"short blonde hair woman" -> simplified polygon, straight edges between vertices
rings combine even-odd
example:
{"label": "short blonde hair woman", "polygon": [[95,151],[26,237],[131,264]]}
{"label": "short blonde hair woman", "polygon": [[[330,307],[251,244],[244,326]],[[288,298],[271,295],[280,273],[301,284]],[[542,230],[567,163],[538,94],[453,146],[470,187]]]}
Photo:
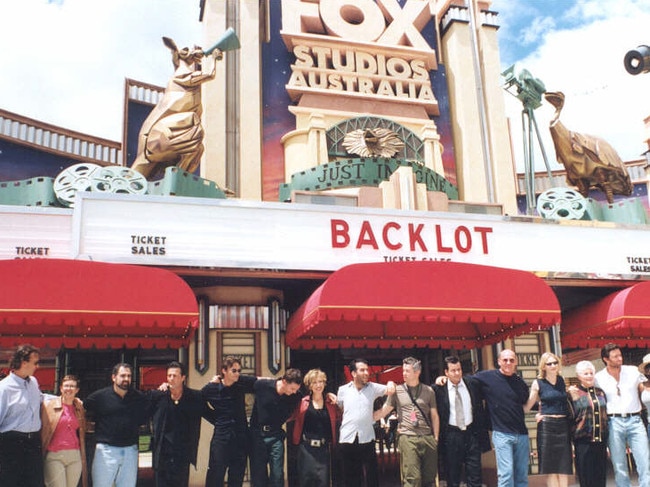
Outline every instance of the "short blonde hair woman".
{"label": "short blonde hair woman", "polygon": [[336,443],[338,408],[335,404],[328,401],[325,395],[327,380],[326,373],[319,369],[312,369],[304,376],[303,381],[309,391],[308,395],[304,396],[293,417],[295,421],[292,438],[292,443],[298,446],[297,459],[300,476],[299,483],[301,487],[329,487],[331,482],[331,449]]}

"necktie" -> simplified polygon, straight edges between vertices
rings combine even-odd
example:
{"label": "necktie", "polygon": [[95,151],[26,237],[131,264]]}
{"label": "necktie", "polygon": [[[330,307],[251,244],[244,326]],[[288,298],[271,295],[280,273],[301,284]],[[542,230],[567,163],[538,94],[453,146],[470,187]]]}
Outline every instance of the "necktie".
{"label": "necktie", "polygon": [[457,427],[462,430],[466,429],[463,404],[460,393],[459,392],[458,385],[454,385],[455,391],[456,392],[455,397],[455,411]]}

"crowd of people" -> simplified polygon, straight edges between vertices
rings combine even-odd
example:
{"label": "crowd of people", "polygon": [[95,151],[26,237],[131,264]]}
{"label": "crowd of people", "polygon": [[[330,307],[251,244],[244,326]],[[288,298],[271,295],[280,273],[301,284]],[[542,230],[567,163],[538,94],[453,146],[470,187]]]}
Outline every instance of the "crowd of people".
{"label": "crowd of people", "polygon": [[[632,453],[640,487],[650,487],[650,430],[646,424],[650,397],[650,353],[639,367],[624,365],[620,347],[608,343],[600,353],[605,367],[597,373],[592,362],[582,361],[576,365],[577,385],[567,386],[561,374],[561,357],[547,351],[540,357],[538,376],[529,387],[517,372],[517,354],[508,348],[498,353],[498,368],[464,376],[459,358],[452,355],[444,359],[444,372],[431,387],[421,381],[422,363],[412,356],[403,359],[403,384],[371,382],[368,362],[360,357],[349,364],[350,382],[339,387],[336,394],[327,392],[327,374],[316,368],[303,375],[297,368],[287,369],[281,378],[265,378],[242,374],[241,360],[236,357],[225,357],[219,374],[200,391],[186,387],[186,369],[180,362],[168,363],[165,382],[156,390],[142,392],[132,387],[133,369],[129,363],[117,363],[111,372],[112,385],[91,393],[83,402],[78,398],[79,378],[68,374],[61,380],[59,396],[42,394],[34,375],[39,363],[39,350],[27,344],[17,348],[10,363],[10,374],[0,381],[0,485],[20,487],[87,487],[90,479],[94,487],[133,487],[137,484],[139,427],[148,423],[152,428],[153,468],[157,487],[188,487],[191,464],[196,466],[202,418],[212,423],[213,428],[205,486],[242,486],[249,457],[252,487],[285,487],[285,423],[292,423],[290,443],[295,446],[300,487],[327,487],[333,485],[378,487],[379,477],[374,424],[395,414],[402,486],[437,486],[439,464],[449,487],[459,487],[463,479],[468,487],[483,486],[481,455],[494,446],[498,487],[527,487],[531,449],[524,414],[536,408],[538,466],[550,487],[567,487],[574,470],[581,487],[605,487],[609,454],[617,487],[631,486],[627,450]],[[86,467],[86,434],[89,424],[94,424],[94,449],[91,468]],[[250,419],[246,412],[245,394],[254,394],[255,400]],[[340,458],[341,472],[334,467]]]}

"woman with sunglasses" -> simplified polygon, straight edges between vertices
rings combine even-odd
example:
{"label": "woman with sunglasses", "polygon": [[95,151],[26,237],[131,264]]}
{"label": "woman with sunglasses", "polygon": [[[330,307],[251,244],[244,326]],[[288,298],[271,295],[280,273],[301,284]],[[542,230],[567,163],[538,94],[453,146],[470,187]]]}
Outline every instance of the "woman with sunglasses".
{"label": "woman with sunglasses", "polygon": [[530,411],[535,404],[539,402],[539,411],[536,417],[537,421],[537,441],[539,474],[547,475],[547,487],[567,487],[569,478],[572,474],[571,419],[567,392],[565,383],[560,373],[560,358],[553,353],[547,352],[540,357],[538,378],[532,383],[528,401],[524,408],[526,412]]}

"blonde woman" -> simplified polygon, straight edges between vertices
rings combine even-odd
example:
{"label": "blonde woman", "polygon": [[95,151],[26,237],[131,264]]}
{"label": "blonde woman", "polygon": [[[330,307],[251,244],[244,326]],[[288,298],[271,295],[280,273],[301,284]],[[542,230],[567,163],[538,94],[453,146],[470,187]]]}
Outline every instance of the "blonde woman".
{"label": "blonde woman", "polygon": [[327,383],[327,376],[321,369],[312,369],[305,376],[303,381],[309,392],[302,400],[293,416],[295,420],[292,439],[292,443],[298,446],[297,460],[301,487],[329,487],[331,482],[331,447],[336,444],[337,419],[338,409],[335,403],[328,401],[324,391]]}
{"label": "blonde woman", "polygon": [[537,416],[537,445],[538,451],[539,473],[547,475],[547,487],[567,487],[569,478],[573,474],[572,459],[570,413],[567,392],[565,382],[560,374],[561,364],[560,358],[553,353],[547,352],[540,357],[538,378],[531,385],[529,398],[524,408],[526,412],[530,411],[535,404],[539,402],[539,412]]}
{"label": "blonde woman", "polygon": [[41,437],[42,443],[42,449],[45,456],[44,467],[45,487],[76,487],[81,477],[83,487],[87,487],[86,455],[85,448],[85,414],[82,401],[76,397],[79,390],[79,379],[72,375],[66,375],[63,379],[60,387],[61,395],[45,401],[41,409],[42,423]]}

